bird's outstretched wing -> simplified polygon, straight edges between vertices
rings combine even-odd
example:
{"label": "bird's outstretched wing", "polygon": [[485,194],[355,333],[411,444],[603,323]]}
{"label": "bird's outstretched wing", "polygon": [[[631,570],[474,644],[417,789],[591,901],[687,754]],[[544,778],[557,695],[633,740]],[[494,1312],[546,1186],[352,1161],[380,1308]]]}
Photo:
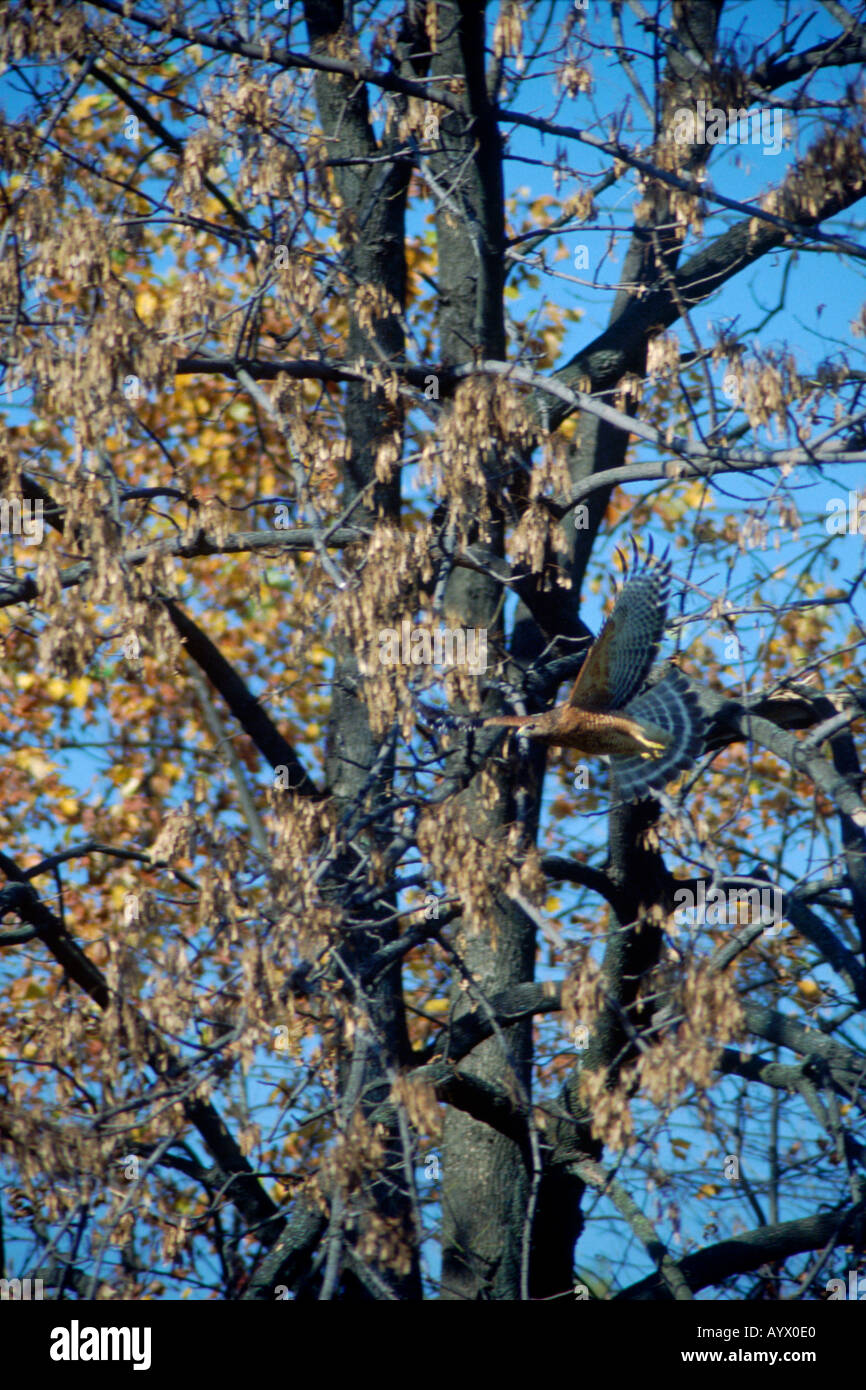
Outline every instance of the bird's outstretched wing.
{"label": "bird's outstretched wing", "polygon": [[635,556],[634,564],[619,593],[613,609],[600,634],[591,647],[569,695],[567,704],[576,708],[591,711],[621,710],[641,689],[655,660],[664,630],[671,578],[669,561],[666,555],[660,558],[653,555],[651,545],[644,561],[640,562],[636,545],[632,540]]}

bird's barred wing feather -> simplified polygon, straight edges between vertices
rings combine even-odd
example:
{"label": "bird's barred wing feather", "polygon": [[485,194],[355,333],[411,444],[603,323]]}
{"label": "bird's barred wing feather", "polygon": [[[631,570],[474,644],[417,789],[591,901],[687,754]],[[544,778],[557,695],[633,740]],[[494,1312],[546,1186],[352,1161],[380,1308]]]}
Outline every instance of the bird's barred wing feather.
{"label": "bird's barred wing feather", "polygon": [[658,558],[650,551],[644,562],[629,575],[599,636],[590,649],[568,698],[568,705],[585,710],[621,710],[641,689],[655,660],[663,633],[670,587],[670,564],[666,557]]}
{"label": "bird's barred wing feather", "polygon": [[671,738],[668,746],[657,757],[625,756],[611,756],[610,763],[619,796],[626,801],[640,799],[655,789],[660,789],[696,760],[704,747],[705,721],[695,694],[681,673],[673,669],[657,684],[633,699],[623,711],[624,715],[664,731]]}

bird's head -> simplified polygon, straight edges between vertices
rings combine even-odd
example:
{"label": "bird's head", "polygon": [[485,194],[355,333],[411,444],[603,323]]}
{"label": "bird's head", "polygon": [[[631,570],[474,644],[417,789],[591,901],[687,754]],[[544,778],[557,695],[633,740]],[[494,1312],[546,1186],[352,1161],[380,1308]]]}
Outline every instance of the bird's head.
{"label": "bird's head", "polygon": [[498,716],[486,720],[485,725],[511,729],[527,737],[545,737],[549,732],[549,711],[527,716]]}

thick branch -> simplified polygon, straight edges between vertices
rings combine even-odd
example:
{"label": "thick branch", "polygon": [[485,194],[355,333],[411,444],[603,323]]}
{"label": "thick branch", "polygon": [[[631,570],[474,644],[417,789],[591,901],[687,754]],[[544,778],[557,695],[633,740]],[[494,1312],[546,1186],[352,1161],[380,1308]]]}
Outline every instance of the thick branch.
{"label": "thick branch", "polygon": [[295,751],[279,731],[262,705],[252,694],[244,681],[197,624],[173,601],[165,600],[165,606],[178,633],[184,640],[187,652],[216,688],[245,731],[273,768],[285,766],[289,773],[289,791],[303,795],[318,797],[320,793]]}
{"label": "thick branch", "polygon": [[[831,1245],[838,1246],[862,1238],[863,1207],[836,1210],[797,1220],[765,1226],[709,1247],[683,1258],[679,1263],[679,1269],[693,1292],[736,1275],[755,1271],[764,1263],[781,1261],[797,1254]],[[671,1297],[664,1282],[657,1273],[615,1294],[615,1301],[663,1300]]]}

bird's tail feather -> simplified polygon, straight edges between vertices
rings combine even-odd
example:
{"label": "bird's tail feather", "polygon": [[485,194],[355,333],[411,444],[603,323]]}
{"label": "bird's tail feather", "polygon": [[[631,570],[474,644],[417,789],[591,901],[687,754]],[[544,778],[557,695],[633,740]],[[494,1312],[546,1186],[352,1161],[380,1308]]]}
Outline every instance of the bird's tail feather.
{"label": "bird's tail feather", "polygon": [[693,763],[703,749],[705,734],[705,721],[694,692],[680,672],[673,670],[656,685],[634,698],[621,713],[644,724],[651,724],[669,734],[670,742],[658,756],[612,756],[610,760],[619,795],[624,801],[637,800],[664,786]]}

